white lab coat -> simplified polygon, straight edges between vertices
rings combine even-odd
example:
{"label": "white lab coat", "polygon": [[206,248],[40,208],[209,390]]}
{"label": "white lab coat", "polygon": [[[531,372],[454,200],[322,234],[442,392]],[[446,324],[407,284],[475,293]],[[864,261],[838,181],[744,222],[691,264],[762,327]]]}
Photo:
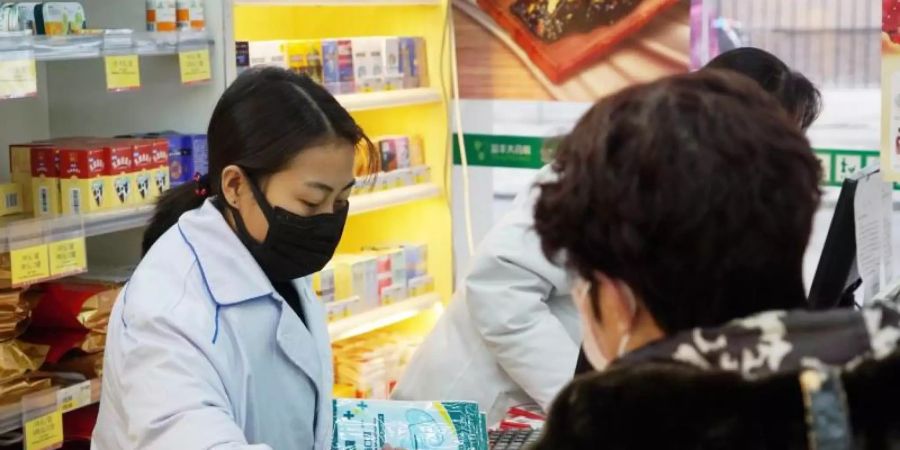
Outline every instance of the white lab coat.
{"label": "white lab coat", "polygon": [[267,277],[209,200],[200,208],[183,215],[176,226],[163,235],[142,261],[115,304],[109,323],[100,411],[91,449],[100,450],[156,449],[163,450],[249,449],[302,450],[330,448],[332,433],[331,395],[333,380],[330,343],[323,309],[306,280],[295,281],[309,329],[273,288]]}
{"label": "white lab coat", "polygon": [[[530,188],[517,197],[512,210],[487,234],[473,258],[471,270],[438,324],[415,354],[394,393],[394,399],[415,400],[476,400],[488,415],[489,424],[499,422],[511,406],[535,402],[547,411],[558,392],[573,378],[581,339],[578,314],[570,295],[565,270],[547,260],[541,251],[539,238],[534,231],[533,207],[538,191]],[[537,182],[550,180],[555,174],[546,166],[536,177]]]}

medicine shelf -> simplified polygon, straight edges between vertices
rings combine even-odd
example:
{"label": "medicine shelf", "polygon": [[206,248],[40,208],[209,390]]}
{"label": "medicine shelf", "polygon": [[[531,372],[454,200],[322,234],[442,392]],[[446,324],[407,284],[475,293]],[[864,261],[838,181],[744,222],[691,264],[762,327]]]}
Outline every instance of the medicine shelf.
{"label": "medicine shelf", "polygon": [[349,111],[359,111],[434,103],[439,103],[442,99],[440,90],[432,88],[417,88],[392,91],[366,93],[344,94],[336,96],[337,100]]}
{"label": "medicine shelf", "polygon": [[364,334],[407,320],[432,307],[440,302],[440,296],[436,293],[431,293],[405,300],[332,322],[327,326],[332,342],[336,342]]}
{"label": "medicine shelf", "polygon": [[356,215],[387,208],[415,201],[436,197],[440,194],[440,188],[434,184],[428,183],[399,188],[389,189],[384,191],[367,194],[354,195],[350,199],[350,215]]}
{"label": "medicine shelf", "polygon": [[[57,394],[59,400],[60,408],[67,404],[71,408],[66,412],[82,408],[99,402],[101,387],[101,381],[98,379],[91,379],[64,387],[60,387]],[[8,433],[23,428],[22,406],[19,402],[0,407],[0,434]]]}
{"label": "medicine shelf", "polygon": [[239,5],[280,6],[314,6],[318,7],[339,6],[341,7],[346,6],[438,6],[441,4],[440,0],[236,0],[235,3]]}
{"label": "medicine shelf", "polygon": [[0,55],[15,52],[18,58],[25,52],[31,52],[37,61],[65,61],[97,58],[114,55],[130,55],[147,56],[174,55],[180,51],[197,49],[211,45],[214,41],[207,32],[197,31],[163,32],[151,32],[124,30],[111,30],[104,34],[92,35],[34,36],[20,32],[8,33],[0,33]]}

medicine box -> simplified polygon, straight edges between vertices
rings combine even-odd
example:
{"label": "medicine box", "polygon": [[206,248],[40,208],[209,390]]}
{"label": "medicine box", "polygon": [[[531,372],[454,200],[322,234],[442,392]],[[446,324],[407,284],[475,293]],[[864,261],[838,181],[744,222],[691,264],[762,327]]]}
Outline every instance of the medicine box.
{"label": "medicine box", "polygon": [[288,69],[288,66],[285,51],[285,41],[250,41],[248,44],[249,67],[266,66],[271,66]]}
{"label": "medicine box", "polygon": [[169,145],[167,139],[152,139],[152,150],[153,178],[151,194],[151,198],[157,198],[170,187],[169,156]]}
{"label": "medicine box", "polygon": [[418,277],[409,280],[409,295],[413,297],[421,296],[434,291],[434,281],[433,277],[429,275]]}
{"label": "medicine box", "polygon": [[2,216],[23,213],[22,188],[18,182],[0,184],[0,196],[2,196],[2,201],[0,201],[0,216]]}
{"label": "medicine box", "polygon": [[399,55],[400,65],[399,69],[403,78],[403,88],[412,88],[423,87],[428,85],[426,52],[424,39],[412,37],[403,37],[399,39]]}
{"label": "medicine box", "polygon": [[52,144],[39,144],[29,143],[27,144],[14,144],[9,146],[11,181],[20,185],[22,193],[21,198],[23,212],[30,213],[34,211],[33,188],[31,169],[31,154],[32,148],[43,146],[48,147]]}
{"label": "medicine box", "polygon": [[299,74],[304,74],[308,76],[317,83],[322,84],[323,80],[322,53],[322,46],[320,40],[296,40],[287,42],[287,53],[288,65],[291,70]]}
{"label": "medicine box", "polygon": [[382,50],[384,73],[384,90],[398,90],[404,88],[404,77],[400,68],[401,64],[400,57],[400,39],[395,37],[383,38],[383,52]]}
{"label": "medicine box", "polygon": [[169,146],[169,161],[170,181],[172,186],[177,186],[193,180],[195,174],[204,175],[208,172],[208,144],[206,135],[188,135],[174,134],[166,136]]}
{"label": "medicine box", "polygon": [[135,194],[136,186],[133,165],[133,147],[128,141],[118,140],[106,140],[104,144],[104,206],[111,209],[136,204]]}
{"label": "medicine box", "polygon": [[[381,270],[385,268],[390,271],[389,281],[388,286],[400,285],[406,287],[408,282],[407,267],[407,257],[405,249],[399,246],[372,246],[365,249],[379,259],[379,276]],[[383,261],[385,258],[387,262]]]}
{"label": "medicine box", "polygon": [[153,160],[154,146],[152,141],[141,139],[130,140],[133,149],[132,168],[135,179],[135,185],[134,202],[138,204],[144,204],[152,202],[155,198],[153,191],[154,164]]}
{"label": "medicine box", "polygon": [[101,210],[105,205],[104,198],[106,193],[104,189],[104,179],[105,165],[104,150],[102,146],[84,146],[79,148],[63,147],[59,149],[60,169],[61,209],[63,214],[79,214],[85,212],[92,212]]}
{"label": "medicine box", "polygon": [[365,37],[367,38],[356,38],[352,40],[352,59],[355,77],[355,87],[357,92],[371,92],[384,90],[384,75],[383,38]]}
{"label": "medicine box", "polygon": [[322,41],[323,69],[323,81],[326,88],[334,94],[346,94],[355,92],[354,81],[353,47],[351,40],[328,40]]}
{"label": "medicine box", "polygon": [[331,303],[335,301],[335,278],[333,266],[328,265],[320,271],[313,274],[311,282],[313,290],[322,302],[327,303]]}
{"label": "medicine box", "polygon": [[335,277],[335,295],[337,302],[356,295],[361,300],[354,307],[354,313],[362,312],[378,306],[379,300],[377,263],[374,258],[359,255],[345,254],[340,254],[335,256],[332,261]]}
{"label": "medicine box", "polygon": [[177,27],[177,9],[176,0],[146,0],[146,17],[147,31],[175,31]]}
{"label": "medicine box", "polygon": [[39,217],[57,215],[61,212],[59,175],[57,147],[52,146],[33,146],[30,153],[31,167],[31,191],[34,215]]}

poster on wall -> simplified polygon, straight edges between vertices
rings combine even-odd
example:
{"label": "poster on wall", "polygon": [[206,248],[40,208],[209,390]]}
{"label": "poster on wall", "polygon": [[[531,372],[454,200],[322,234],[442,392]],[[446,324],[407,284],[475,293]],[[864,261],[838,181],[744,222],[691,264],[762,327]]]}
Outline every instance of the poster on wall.
{"label": "poster on wall", "polygon": [[461,97],[465,99],[485,99],[592,102],[628,86],[688,70],[690,63],[689,53],[690,31],[689,16],[690,0],[452,0]]}
{"label": "poster on wall", "polygon": [[882,159],[881,163],[882,171],[889,180],[900,183],[900,0],[882,0],[882,30],[881,37],[882,71],[882,143],[881,147]]}

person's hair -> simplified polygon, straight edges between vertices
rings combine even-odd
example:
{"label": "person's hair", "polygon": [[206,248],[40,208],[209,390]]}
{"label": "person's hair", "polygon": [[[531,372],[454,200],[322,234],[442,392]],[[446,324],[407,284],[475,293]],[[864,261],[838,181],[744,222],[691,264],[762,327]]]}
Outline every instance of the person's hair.
{"label": "person's hair", "polygon": [[[705,370],[673,362],[655,362],[614,367],[605,372],[594,372],[576,379],[562,391],[553,404],[541,438],[533,450],[579,450],[599,447],[610,450],[672,448],[685,449],[808,449],[808,430],[799,370],[783,372],[757,379],[745,379],[739,373]],[[869,360],[841,375],[854,448],[880,449],[897,448],[900,443],[900,410],[895,406],[900,400],[900,355],[895,353],[882,360]]]}
{"label": "person's hair", "polygon": [[197,194],[198,183],[187,183],[169,190],[159,199],[154,215],[145,233],[142,246],[145,254],[161,235],[174,225],[183,213],[200,207],[207,196],[221,195],[221,173],[228,165],[238,165],[256,182],[281,170],[299,153],[308,148],[342,140],[367,153],[370,172],[378,171],[374,145],[353,118],[327,90],[305,75],[299,75],[283,69],[269,67],[248,70],[239,76],[224,92],[213,111],[208,128],[209,170],[204,187],[208,192],[204,195]]}
{"label": "person's hair", "polygon": [[535,209],[535,226],[547,258],[560,261],[587,281],[595,281],[597,271],[627,283],[666,334],[700,326],[712,326],[766,310],[800,308],[806,305],[802,273],[803,257],[821,194],[819,187],[821,168],[805,136],[776,103],[748,78],[712,70],[670,77],[649,84],[628,88],[593,105],[560,145],[554,167],[559,179],[541,185]]}
{"label": "person's hair", "polygon": [[750,47],[742,47],[722,53],[711,60],[704,68],[723,70],[729,70],[737,72],[754,80],[765,90],[773,95],[796,121],[802,129],[806,129],[814,122],[821,112],[822,104],[821,94],[811,81],[801,73],[791,70],[784,62],[774,55],[758,48]]}

